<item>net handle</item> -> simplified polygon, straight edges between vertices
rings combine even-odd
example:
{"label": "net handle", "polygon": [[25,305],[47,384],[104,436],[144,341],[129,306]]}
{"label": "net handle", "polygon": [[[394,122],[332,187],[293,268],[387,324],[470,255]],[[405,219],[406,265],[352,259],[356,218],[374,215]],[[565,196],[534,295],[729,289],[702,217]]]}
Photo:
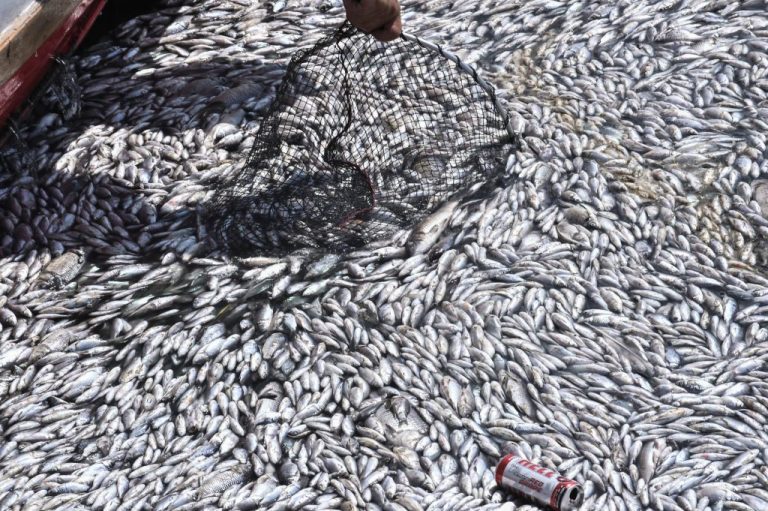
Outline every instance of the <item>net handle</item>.
{"label": "net handle", "polygon": [[461,60],[458,56],[444,49],[441,45],[427,41],[416,36],[405,32],[401,32],[401,36],[404,40],[412,42],[432,51],[434,51],[456,64],[457,69],[471,76],[475,81],[491,98],[494,106],[502,117],[505,128],[514,143],[518,142],[520,134],[513,130],[509,113],[501,104],[499,100],[494,87],[480,76],[474,67]]}

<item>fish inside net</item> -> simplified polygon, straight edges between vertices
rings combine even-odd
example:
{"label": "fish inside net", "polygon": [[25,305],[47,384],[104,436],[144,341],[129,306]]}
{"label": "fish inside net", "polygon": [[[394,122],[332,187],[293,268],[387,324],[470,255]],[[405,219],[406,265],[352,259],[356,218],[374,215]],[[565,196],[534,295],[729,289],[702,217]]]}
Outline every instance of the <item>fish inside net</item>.
{"label": "fish inside net", "polygon": [[493,91],[472,69],[440,48],[408,35],[389,43],[381,43],[346,23],[313,47],[296,55],[291,61],[273,103],[262,122],[246,164],[220,180],[204,210],[212,234],[233,254],[284,252],[309,247],[324,250],[342,250],[359,247],[409,227],[437,208],[446,198],[479,182],[494,180],[504,172],[506,159],[515,141],[505,113]]}

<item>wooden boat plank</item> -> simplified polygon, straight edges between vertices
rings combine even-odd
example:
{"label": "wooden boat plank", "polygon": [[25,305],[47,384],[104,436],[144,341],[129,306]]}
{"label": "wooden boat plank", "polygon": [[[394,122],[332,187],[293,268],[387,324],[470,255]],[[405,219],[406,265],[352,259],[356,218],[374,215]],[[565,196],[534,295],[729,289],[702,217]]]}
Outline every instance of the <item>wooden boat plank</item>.
{"label": "wooden boat plank", "polygon": [[6,82],[29,58],[34,56],[38,49],[60,26],[83,0],[48,0],[43,3],[34,1],[22,9],[18,16],[0,32],[0,83]]}

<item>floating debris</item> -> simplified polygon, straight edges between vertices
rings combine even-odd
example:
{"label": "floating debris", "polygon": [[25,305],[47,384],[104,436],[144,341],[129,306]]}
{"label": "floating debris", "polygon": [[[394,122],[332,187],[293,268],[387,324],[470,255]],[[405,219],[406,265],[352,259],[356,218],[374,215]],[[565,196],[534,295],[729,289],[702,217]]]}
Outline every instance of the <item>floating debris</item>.
{"label": "floating debris", "polygon": [[551,470],[544,468],[513,454],[507,454],[500,462],[496,470],[496,481],[498,485],[510,491],[524,496],[557,511],[572,511],[578,509],[581,505],[583,498],[582,490],[577,482],[564,477]]}

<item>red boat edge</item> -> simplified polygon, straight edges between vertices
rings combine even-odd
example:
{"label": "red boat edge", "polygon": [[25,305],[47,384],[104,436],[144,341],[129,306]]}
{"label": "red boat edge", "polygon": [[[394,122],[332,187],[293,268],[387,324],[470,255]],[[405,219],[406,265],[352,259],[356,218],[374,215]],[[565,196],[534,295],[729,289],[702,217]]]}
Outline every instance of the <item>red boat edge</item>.
{"label": "red boat edge", "polygon": [[51,65],[54,57],[66,54],[79,46],[93,25],[97,17],[104,7],[107,0],[83,0],[22,65],[15,71],[13,75],[0,85],[0,128],[1,130],[9,118],[22,104],[44,77]]}

